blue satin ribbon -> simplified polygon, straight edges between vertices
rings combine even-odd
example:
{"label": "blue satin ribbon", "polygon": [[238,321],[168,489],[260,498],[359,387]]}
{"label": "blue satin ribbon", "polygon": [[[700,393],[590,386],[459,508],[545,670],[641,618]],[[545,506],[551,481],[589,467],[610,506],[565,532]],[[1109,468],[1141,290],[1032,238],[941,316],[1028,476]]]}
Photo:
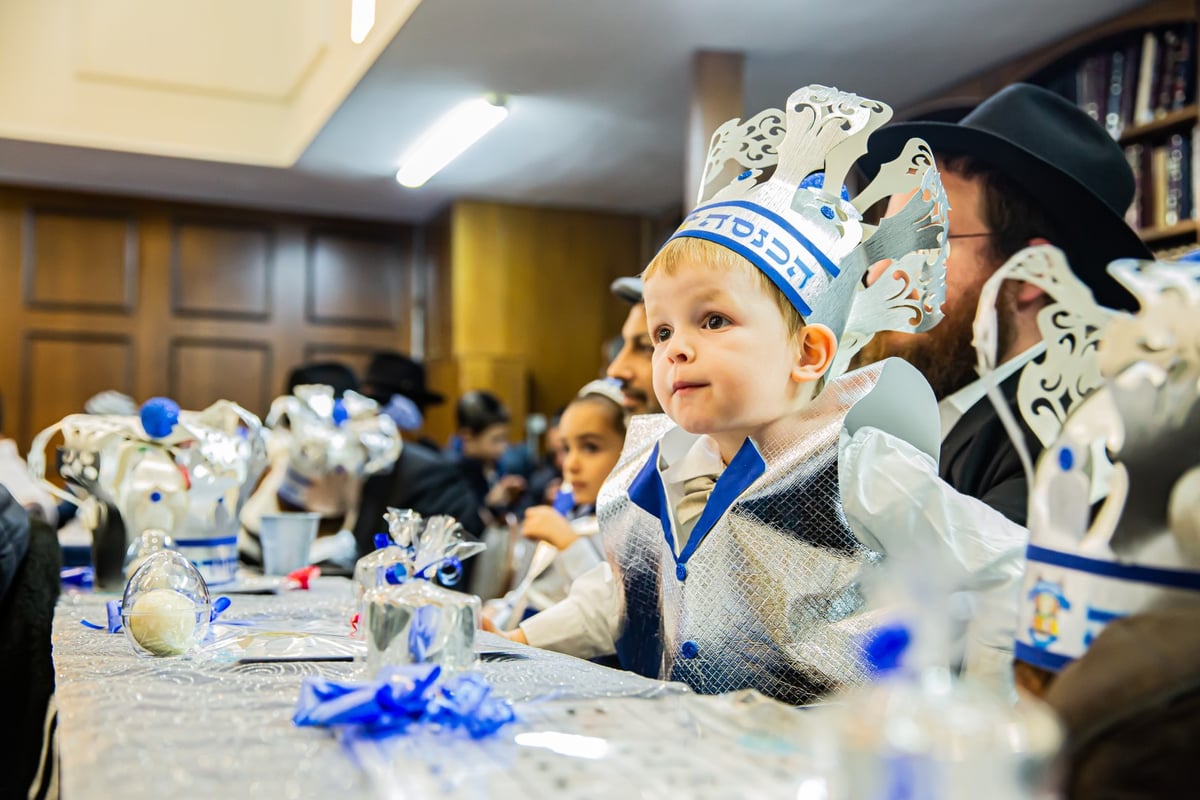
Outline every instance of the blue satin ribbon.
{"label": "blue satin ribbon", "polygon": [[[118,600],[111,600],[106,602],[107,625],[101,625],[89,621],[85,619],[81,620],[81,624],[91,629],[98,630],[105,630],[111,634],[120,633],[123,627],[122,618],[122,602]],[[219,596],[212,603],[210,615],[210,622],[217,620],[218,616],[226,610],[231,604],[231,600],[225,596]]]}
{"label": "blue satin ribbon", "polygon": [[429,564],[420,571],[414,574],[414,578],[425,580],[432,580],[435,572],[437,577],[443,585],[448,587],[453,586],[462,578],[462,561],[454,556],[449,556]]}
{"label": "blue satin ribbon", "polygon": [[353,737],[382,738],[405,733],[412,725],[431,724],[449,730],[463,730],[474,739],[489,736],[516,719],[513,709],[507,701],[492,694],[491,687],[481,675],[468,673],[441,681],[441,666],[424,664],[401,667],[386,667],[380,671],[375,681],[367,683],[339,683],[316,677],[307,677],[302,685],[293,721],[296,726],[347,727],[344,731]]}
{"label": "blue satin ribbon", "polygon": [[94,569],[90,566],[78,566],[76,567],[65,567],[61,569],[60,575],[61,581],[64,586],[76,586],[82,588],[94,588]]}

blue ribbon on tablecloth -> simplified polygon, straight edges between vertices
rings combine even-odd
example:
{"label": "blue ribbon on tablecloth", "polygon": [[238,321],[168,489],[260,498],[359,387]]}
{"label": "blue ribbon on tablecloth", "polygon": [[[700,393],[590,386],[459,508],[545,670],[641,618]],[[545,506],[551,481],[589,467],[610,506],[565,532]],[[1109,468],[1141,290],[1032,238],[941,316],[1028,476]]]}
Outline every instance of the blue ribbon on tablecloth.
{"label": "blue ribbon on tablecloth", "polygon": [[[118,600],[109,600],[106,604],[107,625],[101,625],[85,619],[81,619],[81,624],[91,629],[98,630],[105,630],[111,634],[119,633],[122,629],[122,602]],[[218,616],[231,605],[231,599],[225,596],[219,596],[212,603],[210,614],[210,622],[217,620]]]}
{"label": "blue ribbon on tablecloth", "polygon": [[340,683],[317,677],[307,677],[302,685],[293,721],[296,726],[346,727],[343,732],[353,737],[381,738],[404,733],[414,724],[431,724],[449,730],[462,730],[474,738],[484,738],[516,719],[512,707],[506,700],[493,694],[490,685],[478,673],[466,673],[442,681],[440,666],[425,664],[382,668],[375,681],[364,683]]}

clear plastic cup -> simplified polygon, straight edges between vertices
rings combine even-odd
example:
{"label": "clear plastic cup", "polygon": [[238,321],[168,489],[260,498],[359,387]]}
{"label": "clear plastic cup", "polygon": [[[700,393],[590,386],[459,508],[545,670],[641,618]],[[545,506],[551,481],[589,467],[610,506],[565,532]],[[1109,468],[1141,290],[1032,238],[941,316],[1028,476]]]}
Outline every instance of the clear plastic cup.
{"label": "clear plastic cup", "polygon": [[284,512],[273,514],[265,514],[261,516],[259,534],[263,559],[263,570],[265,575],[285,575],[310,564],[310,549],[317,535],[321,514],[313,512]]}

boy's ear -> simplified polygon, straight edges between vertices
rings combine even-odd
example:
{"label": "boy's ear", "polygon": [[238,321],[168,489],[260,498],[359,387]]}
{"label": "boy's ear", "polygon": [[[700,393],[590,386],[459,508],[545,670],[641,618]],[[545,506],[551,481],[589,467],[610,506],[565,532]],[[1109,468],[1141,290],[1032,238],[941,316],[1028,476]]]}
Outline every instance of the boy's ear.
{"label": "boy's ear", "polygon": [[831,365],[837,350],[838,344],[836,336],[830,328],[822,324],[806,324],[799,332],[797,359],[791,372],[791,379],[798,383],[812,382],[824,375]]}

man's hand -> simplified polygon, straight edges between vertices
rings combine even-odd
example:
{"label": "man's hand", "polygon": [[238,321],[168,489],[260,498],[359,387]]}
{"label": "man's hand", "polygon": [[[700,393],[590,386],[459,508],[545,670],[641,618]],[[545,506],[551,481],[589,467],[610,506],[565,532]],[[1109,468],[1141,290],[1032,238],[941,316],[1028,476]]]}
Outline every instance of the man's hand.
{"label": "man's hand", "polygon": [[531,539],[549,542],[561,551],[571,546],[580,536],[572,529],[569,521],[553,508],[548,506],[537,506],[526,510],[522,531],[524,536]]}

